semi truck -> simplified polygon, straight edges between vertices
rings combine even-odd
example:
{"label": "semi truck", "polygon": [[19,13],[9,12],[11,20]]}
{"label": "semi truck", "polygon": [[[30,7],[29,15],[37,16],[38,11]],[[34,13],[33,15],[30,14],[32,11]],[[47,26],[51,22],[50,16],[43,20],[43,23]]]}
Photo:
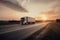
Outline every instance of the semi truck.
{"label": "semi truck", "polygon": [[22,17],[20,21],[20,22],[22,25],[25,24],[35,24],[35,18],[29,17]]}

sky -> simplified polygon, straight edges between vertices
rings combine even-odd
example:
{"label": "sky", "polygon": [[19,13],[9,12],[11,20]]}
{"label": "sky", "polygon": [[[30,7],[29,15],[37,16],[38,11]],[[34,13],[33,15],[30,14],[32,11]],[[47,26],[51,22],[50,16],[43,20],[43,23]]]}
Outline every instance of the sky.
{"label": "sky", "polygon": [[[3,3],[0,2],[0,20],[19,20],[21,17],[23,17],[23,16],[30,16],[30,17],[33,17],[37,19],[48,19],[48,20],[53,20],[54,19],[60,18],[60,5],[59,5],[60,4],[60,0],[3,0],[5,2],[7,1],[8,3],[7,3],[7,6]],[[9,4],[10,1],[12,4]],[[28,11],[26,12],[26,11]],[[13,4],[13,5],[12,4]],[[15,7],[16,6],[16,7]]]}

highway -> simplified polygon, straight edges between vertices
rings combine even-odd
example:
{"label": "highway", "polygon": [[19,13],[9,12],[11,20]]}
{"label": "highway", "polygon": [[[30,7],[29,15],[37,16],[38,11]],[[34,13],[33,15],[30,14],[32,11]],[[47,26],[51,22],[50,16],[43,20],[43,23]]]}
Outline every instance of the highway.
{"label": "highway", "polygon": [[25,25],[16,24],[12,25],[1,25],[0,28],[0,40],[22,40],[28,37],[37,31],[45,27],[48,23],[35,23],[37,24]]}
{"label": "highway", "polygon": [[60,22],[51,22],[49,23],[45,26],[31,35],[23,40],[60,40]]}

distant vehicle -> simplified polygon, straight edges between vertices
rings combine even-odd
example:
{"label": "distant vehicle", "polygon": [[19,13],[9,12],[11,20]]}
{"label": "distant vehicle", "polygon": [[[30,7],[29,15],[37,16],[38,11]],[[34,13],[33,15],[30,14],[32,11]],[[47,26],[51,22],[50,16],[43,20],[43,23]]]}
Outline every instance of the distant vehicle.
{"label": "distant vehicle", "polygon": [[20,22],[22,25],[25,24],[35,24],[35,18],[29,17],[22,17]]}

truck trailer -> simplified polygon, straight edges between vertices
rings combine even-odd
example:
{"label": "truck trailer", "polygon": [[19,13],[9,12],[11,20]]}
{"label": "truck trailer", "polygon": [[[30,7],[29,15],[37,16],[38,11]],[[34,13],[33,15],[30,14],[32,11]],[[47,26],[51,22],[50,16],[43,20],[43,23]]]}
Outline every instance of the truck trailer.
{"label": "truck trailer", "polygon": [[20,21],[20,22],[22,25],[25,24],[35,24],[35,18],[29,17],[22,17]]}

